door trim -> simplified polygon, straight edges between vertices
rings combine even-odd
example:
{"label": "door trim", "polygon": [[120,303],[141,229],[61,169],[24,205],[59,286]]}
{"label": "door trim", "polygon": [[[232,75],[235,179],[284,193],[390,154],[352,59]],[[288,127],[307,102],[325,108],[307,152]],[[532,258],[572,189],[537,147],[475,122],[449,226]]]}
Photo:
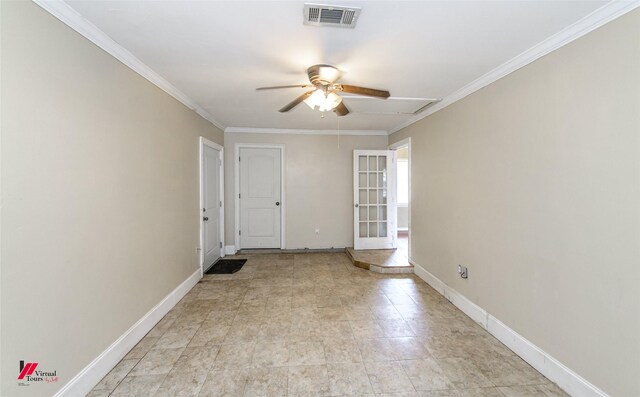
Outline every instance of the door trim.
{"label": "door trim", "polygon": [[204,177],[203,168],[204,148],[209,147],[219,152],[220,161],[219,168],[219,193],[222,204],[219,209],[220,225],[220,240],[223,246],[220,250],[221,258],[225,256],[224,243],[225,245],[224,231],[225,227],[224,218],[225,199],[224,198],[224,147],[218,144],[201,136],[199,139],[199,206],[198,211],[199,233],[199,261],[201,278],[204,274],[204,223],[202,213],[202,209],[204,206]]}
{"label": "door trim", "polygon": [[[411,222],[412,196],[411,197],[412,189],[412,172],[411,168],[412,164],[412,157],[411,136],[389,145],[388,149],[392,150],[396,150],[406,146],[408,149],[408,193],[409,197],[408,208],[408,244],[407,248],[408,252],[407,255],[410,262],[411,260],[412,231]],[[397,167],[396,170],[397,173]]]}
{"label": "door trim", "polygon": [[234,232],[235,250],[242,249],[239,233],[240,227],[240,204],[239,200],[240,182],[240,165],[239,157],[241,148],[263,148],[280,149],[281,190],[280,195],[281,208],[280,219],[281,224],[280,231],[280,249],[286,249],[285,238],[285,217],[287,201],[285,195],[285,144],[280,144],[236,143],[234,146],[234,204]]}

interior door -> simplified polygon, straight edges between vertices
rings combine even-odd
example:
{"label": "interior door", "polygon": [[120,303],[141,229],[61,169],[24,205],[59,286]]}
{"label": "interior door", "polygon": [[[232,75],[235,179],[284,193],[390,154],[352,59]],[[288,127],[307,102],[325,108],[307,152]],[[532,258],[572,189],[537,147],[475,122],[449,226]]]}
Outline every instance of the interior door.
{"label": "interior door", "polygon": [[240,148],[240,190],[239,194],[240,210],[240,244],[242,249],[253,248],[281,248],[281,212],[282,208],[281,201],[281,148]]}
{"label": "interior door", "polygon": [[221,203],[220,190],[220,169],[221,165],[220,152],[208,146],[203,146],[203,207],[202,211],[203,221],[203,233],[204,271],[206,271],[217,259],[221,257],[220,212]]}
{"label": "interior door", "polygon": [[395,152],[388,150],[354,150],[354,249],[388,249],[397,248],[396,233],[396,206],[397,208],[395,173]]}

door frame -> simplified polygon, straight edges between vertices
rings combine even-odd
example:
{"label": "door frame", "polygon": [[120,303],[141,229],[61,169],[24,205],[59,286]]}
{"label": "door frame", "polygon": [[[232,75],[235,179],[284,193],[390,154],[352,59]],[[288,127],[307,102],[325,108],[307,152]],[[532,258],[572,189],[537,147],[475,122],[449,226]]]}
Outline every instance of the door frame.
{"label": "door frame", "polygon": [[234,146],[234,196],[234,216],[235,214],[234,231],[235,251],[242,249],[241,245],[241,241],[239,233],[240,227],[240,200],[239,196],[240,192],[240,149],[245,148],[267,148],[280,150],[280,172],[281,176],[280,209],[281,207],[280,220],[281,224],[280,231],[280,249],[286,249],[285,238],[285,217],[287,201],[285,198],[285,144],[279,144],[243,143],[236,143]]}
{"label": "door frame", "polygon": [[[407,246],[408,254],[408,258],[410,262],[411,260],[412,228],[411,225],[412,191],[412,158],[411,137],[409,137],[388,145],[388,149],[392,150],[396,150],[404,147],[408,148],[408,192],[409,199],[408,206],[408,248]],[[397,173],[397,166],[396,171]]]}
{"label": "door frame", "polygon": [[220,229],[219,233],[222,246],[220,250],[220,256],[222,259],[225,255],[224,243],[225,245],[224,234],[225,225],[224,218],[224,210],[225,206],[224,193],[224,147],[210,140],[201,136],[199,139],[199,206],[198,210],[199,228],[199,258],[201,277],[204,275],[204,223],[202,211],[204,207],[204,174],[203,170],[204,160],[204,148],[208,147],[219,152],[220,163],[218,168],[219,172],[219,193],[222,204],[219,209]]}

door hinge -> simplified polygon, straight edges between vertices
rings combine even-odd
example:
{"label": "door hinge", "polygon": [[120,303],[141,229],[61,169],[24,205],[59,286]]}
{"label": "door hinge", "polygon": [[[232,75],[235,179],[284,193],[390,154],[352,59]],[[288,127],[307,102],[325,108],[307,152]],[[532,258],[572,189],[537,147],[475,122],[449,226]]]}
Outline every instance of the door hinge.
{"label": "door hinge", "polygon": [[239,155],[238,159],[239,163],[241,161],[241,157]]}
{"label": "door hinge", "polygon": [[239,200],[241,198],[241,194],[239,194]]}
{"label": "door hinge", "polygon": [[222,250],[222,242],[220,242],[220,247]]}
{"label": "door hinge", "polygon": [[222,201],[220,201],[219,204],[220,207],[222,207]]}
{"label": "door hinge", "polygon": [[239,235],[241,235],[241,230],[239,230]]}

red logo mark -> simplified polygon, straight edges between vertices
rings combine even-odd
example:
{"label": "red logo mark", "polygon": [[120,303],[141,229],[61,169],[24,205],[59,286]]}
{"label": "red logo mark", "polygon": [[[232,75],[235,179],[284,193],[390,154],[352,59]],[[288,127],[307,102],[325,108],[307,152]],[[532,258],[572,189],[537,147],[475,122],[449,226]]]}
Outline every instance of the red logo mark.
{"label": "red logo mark", "polygon": [[38,363],[26,363],[23,367],[23,363],[21,361],[21,371],[18,377],[18,380],[22,380],[26,376],[32,375],[38,365]]}

